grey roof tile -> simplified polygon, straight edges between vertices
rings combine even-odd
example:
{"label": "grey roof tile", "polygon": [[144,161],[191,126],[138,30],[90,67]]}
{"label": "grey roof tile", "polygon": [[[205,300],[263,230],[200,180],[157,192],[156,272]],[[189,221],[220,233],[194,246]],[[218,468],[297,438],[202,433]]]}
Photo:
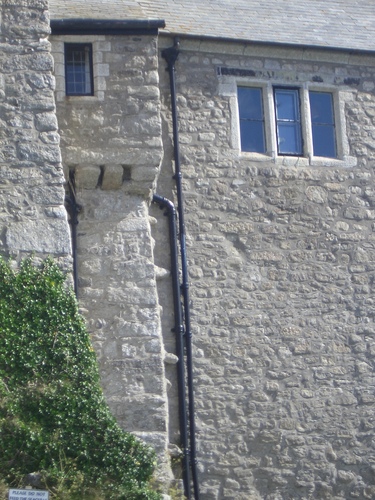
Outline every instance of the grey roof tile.
{"label": "grey roof tile", "polygon": [[295,0],[50,0],[51,19],[84,18],[107,19],[164,19],[167,27],[161,31],[176,34],[247,40],[257,42],[268,42],[312,45],[360,50],[375,50],[375,0]]}

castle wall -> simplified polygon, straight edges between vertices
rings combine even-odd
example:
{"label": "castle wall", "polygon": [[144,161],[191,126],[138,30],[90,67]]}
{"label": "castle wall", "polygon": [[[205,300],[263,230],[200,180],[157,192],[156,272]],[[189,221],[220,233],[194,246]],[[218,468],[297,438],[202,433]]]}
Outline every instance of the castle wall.
{"label": "castle wall", "polygon": [[[374,212],[374,58],[321,51],[293,50],[188,40],[181,40],[181,52],[176,66],[181,156],[186,217],[193,335],[198,453],[202,498],[206,499],[373,498],[375,494],[373,469],[374,453],[374,280],[375,273]],[[289,158],[240,152],[236,84],[269,86],[276,84],[328,90],[335,94],[336,122],[340,155],[338,160],[315,158]],[[164,60],[159,61],[162,99],[163,137],[166,153],[157,187],[159,194],[172,198],[170,91]],[[165,234],[155,231],[155,263],[166,267]],[[168,298],[161,287],[160,299],[166,316],[169,312]],[[161,46],[173,45],[172,39],[164,39]],[[275,133],[270,123],[268,139]]]}
{"label": "castle wall", "polygon": [[0,254],[17,258],[34,253],[36,257],[44,258],[48,255],[53,255],[59,259],[63,268],[70,265],[70,239],[66,213],[64,207],[64,179],[61,163],[54,98],[54,79],[52,75],[53,61],[47,36],[49,32],[46,1],[29,1],[5,0],[1,5],[0,60],[1,71],[0,80]]}

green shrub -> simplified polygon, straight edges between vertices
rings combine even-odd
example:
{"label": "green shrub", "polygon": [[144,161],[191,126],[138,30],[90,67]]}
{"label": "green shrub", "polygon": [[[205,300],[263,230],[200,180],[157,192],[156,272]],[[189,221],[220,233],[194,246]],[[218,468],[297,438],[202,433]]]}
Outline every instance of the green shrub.
{"label": "green shrub", "polygon": [[159,495],[152,491],[148,486],[155,464],[155,456],[152,450],[133,436],[120,429],[105,403],[100,386],[96,359],[83,319],[78,312],[77,303],[73,293],[66,288],[63,275],[56,264],[48,259],[40,269],[33,266],[30,260],[25,260],[17,273],[6,262],[0,258],[0,479],[13,486],[21,487],[27,474],[36,473],[41,485],[51,491],[53,498],[65,499],[158,499]]}

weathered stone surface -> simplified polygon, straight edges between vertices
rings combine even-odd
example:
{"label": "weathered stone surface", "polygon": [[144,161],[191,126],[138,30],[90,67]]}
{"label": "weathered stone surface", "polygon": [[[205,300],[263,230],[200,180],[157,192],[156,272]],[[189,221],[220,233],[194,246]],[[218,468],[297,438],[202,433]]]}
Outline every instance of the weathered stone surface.
{"label": "weathered stone surface", "polygon": [[[344,54],[183,40],[176,70],[191,298],[199,471],[202,499],[370,498],[374,491],[373,466],[374,366],[372,360],[375,352],[373,288],[375,280],[374,213],[374,64],[371,58]],[[78,226],[80,298],[100,361],[105,395],[122,426],[157,444],[160,455],[179,440],[176,376],[174,352],[173,305],[169,278],[157,280],[157,268],[170,269],[167,221],[155,207],[150,210],[159,223],[154,226],[155,250],[145,201],[157,184],[159,193],[173,199],[170,96],[164,59],[158,68],[156,40],[152,37],[94,37],[95,97],[66,99],[63,90],[63,37],[53,39],[56,68],[59,128],[66,171],[74,171],[79,201],[83,207]],[[239,153],[236,83],[337,89],[342,120],[341,160],[287,157],[253,156]],[[7,81],[9,96],[2,110],[0,126],[9,129],[13,140],[1,150],[3,162],[15,162],[19,153],[30,168],[30,183],[39,184],[35,164],[59,161],[45,149],[56,136],[40,135],[37,149],[30,145],[33,122],[38,133],[53,131],[52,104],[42,99],[20,100],[14,81]],[[32,88],[51,90],[52,81],[35,75],[48,74],[49,62],[11,47],[4,71],[27,71]],[[20,173],[6,167],[1,213],[33,217],[39,208],[29,202],[26,209],[19,197]],[[8,241],[22,241],[21,232],[8,233]],[[29,195],[42,202],[38,186]],[[18,113],[21,104],[29,115]]]}
{"label": "weathered stone surface", "polygon": [[45,37],[49,32],[49,21],[46,15],[47,2],[31,0],[7,0],[1,3],[0,30],[0,65],[2,69],[0,80],[0,188],[1,195],[0,231],[2,235],[0,250],[3,255],[11,255],[17,258],[32,253],[56,256],[65,269],[70,265],[70,238],[67,217],[63,207],[64,197],[64,178],[60,163],[61,159],[54,102],[52,69],[53,61],[50,51],[50,45]]}
{"label": "weathered stone surface", "polygon": [[55,113],[38,113],[35,117],[35,123],[36,129],[42,132],[47,131],[57,130],[57,118]]}
{"label": "weathered stone surface", "polygon": [[[147,36],[134,38],[130,36],[107,36],[103,41],[92,35],[94,55],[94,97],[79,98],[64,96],[65,83],[61,64],[61,73],[57,74],[57,111],[61,137],[61,147],[66,167],[74,166],[77,179],[83,179],[80,171],[86,164],[103,168],[102,188],[108,190],[120,188],[123,183],[128,192],[148,197],[158,174],[163,152],[161,136],[160,93],[158,85],[157,58],[157,45],[153,36]],[[52,37],[53,54],[56,59],[63,62],[64,45],[64,37]],[[126,167],[131,173],[131,179],[127,179],[120,171]],[[86,183],[84,189],[95,187]]]}
{"label": "weathered stone surface", "polygon": [[98,186],[99,179],[101,172],[100,166],[90,165],[81,165],[81,168],[75,172],[75,184],[78,189],[94,189]]}
{"label": "weathered stone surface", "polygon": [[14,222],[10,225],[6,232],[6,245],[10,252],[18,251],[29,252],[36,252],[49,255],[64,254],[71,254],[70,235],[66,219],[62,220],[50,220]]}
{"label": "weathered stone surface", "polygon": [[[366,498],[375,486],[372,471],[373,444],[369,439],[373,432],[366,424],[374,411],[373,370],[373,276],[375,269],[373,210],[374,159],[371,148],[375,101],[374,88],[364,83],[375,76],[374,63],[364,66],[359,58],[350,66],[335,64],[334,57],[318,64],[314,53],[309,62],[295,59],[284,50],[284,58],[264,60],[251,46],[231,57],[223,56],[220,63],[230,67],[255,69],[261,80],[270,84],[309,85],[319,76],[342,91],[350,155],[357,156],[357,166],[348,168],[347,164],[289,164],[281,158],[256,158],[240,153],[233,141],[236,84],[215,77],[220,44],[215,43],[215,55],[205,50],[205,42],[191,50],[182,50],[176,65],[183,182],[185,202],[192,317],[199,470],[202,498],[278,498]],[[159,73],[165,124],[164,143],[168,143],[171,133],[168,74]],[[158,181],[158,191],[173,197],[170,156],[164,162]],[[166,342],[173,344],[166,331],[168,314],[173,315],[164,281],[158,283]],[[163,230],[154,231],[156,263],[162,267],[168,267]],[[342,83],[351,73],[362,76],[355,91],[347,93]],[[254,77],[240,80],[244,84],[260,82]]]}
{"label": "weathered stone surface", "polygon": [[104,171],[103,179],[102,184],[102,188],[107,190],[112,189],[119,189],[122,185],[124,174],[124,168],[120,165],[106,165]]}
{"label": "weathered stone surface", "polygon": [[[164,351],[160,321],[160,309],[156,286],[156,272],[153,256],[153,247],[147,202],[140,196],[125,194],[122,189],[123,167],[112,166],[107,173],[114,176],[114,185],[110,177],[105,181],[106,169],[104,173],[103,185],[96,184],[87,189],[88,183],[82,184],[83,175],[94,170],[98,173],[98,167],[87,166],[76,170],[80,188],[78,192],[78,201],[83,208],[79,217],[78,232],[78,263],[80,283],[79,299],[84,311],[100,364],[101,378],[105,396],[113,413],[122,427],[128,431],[135,432],[152,445],[157,441],[157,450],[160,460],[159,478],[165,480],[165,486],[169,483],[171,475],[167,452],[169,440],[167,395],[164,362]],[[121,173],[121,184],[117,183]]]}

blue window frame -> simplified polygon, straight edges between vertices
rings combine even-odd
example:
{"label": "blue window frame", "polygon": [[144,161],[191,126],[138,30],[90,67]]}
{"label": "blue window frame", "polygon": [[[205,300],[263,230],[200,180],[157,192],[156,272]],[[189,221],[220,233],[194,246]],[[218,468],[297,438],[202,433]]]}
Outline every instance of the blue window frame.
{"label": "blue window frame", "polygon": [[238,99],[240,123],[241,151],[251,152],[265,153],[266,151],[264,124],[262,89],[255,87],[238,87]]}
{"label": "blue window frame", "polygon": [[73,44],[67,43],[65,46],[65,67],[66,89],[66,95],[74,96],[81,95],[93,95],[93,81],[92,58],[92,44]]}
{"label": "blue window frame", "polygon": [[310,91],[309,94],[311,118],[313,145],[313,155],[318,156],[337,158],[336,145],[336,136],[335,129],[334,112],[332,94],[327,92]]}
{"label": "blue window frame", "polygon": [[299,90],[291,88],[274,88],[274,94],[276,118],[277,134],[278,154],[283,155],[288,155],[301,156],[303,153],[303,148],[301,128],[301,120],[300,105]]}

